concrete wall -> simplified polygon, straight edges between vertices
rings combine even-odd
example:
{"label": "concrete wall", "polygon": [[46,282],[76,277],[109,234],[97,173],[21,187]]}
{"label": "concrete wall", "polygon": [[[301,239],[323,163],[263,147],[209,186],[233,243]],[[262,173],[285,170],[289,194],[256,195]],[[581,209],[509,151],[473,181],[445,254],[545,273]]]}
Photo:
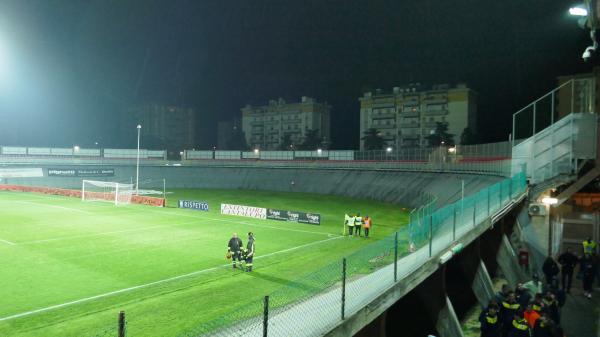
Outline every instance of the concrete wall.
{"label": "concrete wall", "polygon": [[[447,174],[374,170],[314,169],[264,168],[208,167],[164,166],[141,166],[140,171],[140,188],[151,187],[162,187],[162,178],[166,178],[167,188],[204,188],[249,189],[317,193],[366,198],[395,203],[411,207],[419,207],[423,200],[418,197],[424,193],[438,196],[438,206],[460,199],[461,181],[465,180],[465,196],[501,179],[500,177],[462,174]],[[13,178],[3,179],[1,183],[81,189],[81,178],[67,177],[47,177],[47,168],[73,168],[73,166],[44,166],[44,178]],[[92,180],[106,180],[124,182],[135,181],[135,166],[109,166],[115,169],[115,177],[85,178]],[[149,179],[153,179],[152,183],[145,183]]]}

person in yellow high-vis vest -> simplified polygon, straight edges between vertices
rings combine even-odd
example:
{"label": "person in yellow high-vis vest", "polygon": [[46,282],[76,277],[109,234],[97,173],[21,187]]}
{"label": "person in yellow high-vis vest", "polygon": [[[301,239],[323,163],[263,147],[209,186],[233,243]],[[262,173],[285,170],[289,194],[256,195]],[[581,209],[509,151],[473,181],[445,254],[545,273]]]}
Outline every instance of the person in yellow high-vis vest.
{"label": "person in yellow high-vis vest", "polygon": [[596,253],[596,249],[597,245],[596,242],[589,237],[588,236],[587,240],[583,241],[583,250],[585,255],[595,255]]}

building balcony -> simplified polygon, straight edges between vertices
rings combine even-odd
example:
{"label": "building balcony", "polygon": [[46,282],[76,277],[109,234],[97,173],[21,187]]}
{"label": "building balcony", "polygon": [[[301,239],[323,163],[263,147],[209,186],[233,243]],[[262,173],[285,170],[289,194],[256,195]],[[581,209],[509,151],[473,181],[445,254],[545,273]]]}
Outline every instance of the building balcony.
{"label": "building balcony", "polygon": [[292,119],[284,119],[282,120],[282,124],[295,124],[303,122],[301,118],[294,118]]}
{"label": "building balcony", "polygon": [[378,129],[395,129],[396,127],[396,125],[394,124],[387,124],[377,125],[375,124],[371,126]]}
{"label": "building balcony", "polygon": [[420,123],[399,123],[399,127],[404,128],[420,128]]}
{"label": "building balcony", "polygon": [[412,111],[400,112],[400,115],[403,117],[419,117],[419,112],[418,110],[416,111]]}
{"label": "building balcony", "polygon": [[425,116],[441,116],[448,115],[448,110],[444,109],[442,110],[425,110],[424,113]]}

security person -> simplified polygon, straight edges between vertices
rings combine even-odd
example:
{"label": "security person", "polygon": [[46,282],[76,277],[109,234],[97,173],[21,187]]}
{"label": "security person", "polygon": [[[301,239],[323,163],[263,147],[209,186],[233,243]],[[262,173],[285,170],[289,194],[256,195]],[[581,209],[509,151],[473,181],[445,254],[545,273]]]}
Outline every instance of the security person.
{"label": "security person", "polygon": [[597,245],[595,241],[590,238],[592,237],[588,237],[587,240],[583,241],[583,250],[585,255],[592,255],[596,253],[596,249]]}
{"label": "security person", "polygon": [[354,216],[350,216],[348,223],[349,235],[350,236],[352,237],[353,235],[355,225],[356,217]]}
{"label": "security person", "polygon": [[238,239],[237,233],[233,233],[232,237],[229,241],[228,246],[228,253],[231,253],[232,257],[233,269],[236,269],[239,264],[241,266],[242,259],[241,258],[241,249],[243,245],[242,241],[239,237]]}
{"label": "security person", "polygon": [[490,301],[488,307],[482,311],[480,315],[479,320],[481,324],[481,337],[501,337],[500,321],[498,317],[499,305],[494,301]]}
{"label": "security person", "polygon": [[[350,225],[350,221],[352,221],[352,218],[346,213],[344,216],[344,224],[343,235],[346,235],[346,230]],[[348,233],[351,234],[353,233]]]}
{"label": "security person", "polygon": [[245,260],[246,264],[246,272],[250,272],[252,271],[253,263],[253,258],[255,253],[255,249],[254,240],[255,242],[254,236],[252,232],[248,232],[248,241],[246,251],[246,256]]}
{"label": "security person", "polygon": [[509,331],[508,337],[530,337],[531,335],[530,328],[528,322],[524,317],[523,309],[519,309],[517,312],[512,321]]}
{"label": "security person", "polygon": [[360,238],[361,234],[361,231],[363,222],[363,218],[360,215],[360,213],[357,213],[357,214],[354,219],[355,219],[354,226],[355,231],[358,235]]}
{"label": "security person", "polygon": [[[510,331],[512,327],[512,323],[515,317],[520,309],[522,313],[522,309],[516,299],[516,295],[514,292],[510,291],[507,296],[506,299],[502,301],[501,306],[500,316],[501,320],[503,336],[507,336]],[[524,323],[527,324],[527,322]]]}
{"label": "security person", "polygon": [[372,222],[371,218],[367,215],[364,219],[364,226],[365,238],[368,238],[370,229],[371,229]]}

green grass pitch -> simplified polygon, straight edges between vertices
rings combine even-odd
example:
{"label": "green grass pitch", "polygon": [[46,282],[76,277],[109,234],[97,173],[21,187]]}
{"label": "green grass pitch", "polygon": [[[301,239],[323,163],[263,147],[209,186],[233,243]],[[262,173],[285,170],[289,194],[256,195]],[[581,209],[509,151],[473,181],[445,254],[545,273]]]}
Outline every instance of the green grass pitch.
{"label": "green grass pitch", "polygon": [[[257,299],[291,282],[302,282],[302,277],[371,243],[390,234],[407,223],[408,214],[397,205],[342,197],[311,194],[240,190],[174,190],[169,196],[167,209],[138,205],[117,206],[104,202],[83,202],[75,198],[16,192],[0,192],[0,336],[92,336],[115,330],[118,310],[126,310],[129,336],[176,336],[208,320],[214,319],[249,300]],[[321,226],[269,220],[261,220],[220,214],[220,203],[226,203],[321,213]],[[233,231],[239,233],[245,244],[247,231],[254,231],[256,238],[255,270],[250,274],[232,270],[225,258],[226,246]],[[340,237],[344,212],[360,212],[373,218],[371,239]],[[209,213],[175,208],[178,199],[206,200],[210,206]]]}

